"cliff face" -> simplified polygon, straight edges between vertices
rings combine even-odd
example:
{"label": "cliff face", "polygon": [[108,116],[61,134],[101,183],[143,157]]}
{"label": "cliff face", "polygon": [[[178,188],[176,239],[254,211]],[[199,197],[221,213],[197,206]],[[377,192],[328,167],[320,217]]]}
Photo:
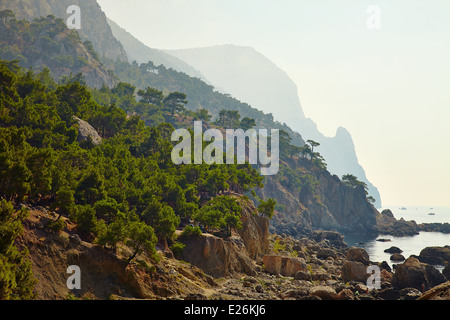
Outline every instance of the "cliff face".
{"label": "cliff face", "polygon": [[380,214],[367,200],[363,187],[353,188],[346,185],[336,176],[325,170],[317,170],[304,167],[299,159],[285,163],[297,172],[304,171],[301,175],[309,177],[313,187],[309,187],[305,184],[300,188],[289,186],[275,177],[267,177],[264,183],[264,187],[259,193],[260,198],[274,198],[280,206],[271,222],[270,232],[284,233],[298,238],[309,235],[313,229],[335,230],[344,233],[360,233],[368,235],[377,235],[378,229],[376,217]]}
{"label": "cliff face", "polygon": [[242,229],[234,230],[232,236],[228,238],[223,238],[208,234],[179,239],[187,246],[183,249],[181,259],[200,268],[210,275],[216,277],[220,277],[230,275],[236,273],[244,273],[248,275],[255,275],[257,270],[256,259],[260,259],[265,254],[269,252],[269,220],[258,216],[257,211],[252,202],[238,198],[243,209],[241,217]]}
{"label": "cliff face", "polygon": [[102,59],[105,58],[114,60],[118,59],[123,61],[127,61],[127,55],[120,42],[114,37],[106,19],[106,15],[102,11],[96,0],[2,0],[0,3],[0,10],[4,10],[9,9],[13,11],[18,19],[22,19],[33,20],[34,18],[45,17],[51,14],[66,21],[69,16],[66,12],[69,5],[79,5],[81,13],[81,28],[78,32],[83,41],[87,40],[92,42],[94,48]]}

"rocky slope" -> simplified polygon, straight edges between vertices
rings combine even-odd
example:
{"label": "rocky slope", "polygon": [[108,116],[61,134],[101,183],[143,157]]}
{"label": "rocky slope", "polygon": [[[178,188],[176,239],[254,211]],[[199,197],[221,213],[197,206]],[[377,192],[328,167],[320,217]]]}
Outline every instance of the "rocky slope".
{"label": "rocky slope", "polygon": [[[30,213],[25,223],[25,231],[16,244],[20,247],[28,247],[34,275],[38,281],[35,289],[38,299],[53,300],[81,298],[90,299],[182,299],[192,300],[217,299],[323,300],[390,300],[447,299],[450,294],[450,281],[432,266],[413,257],[398,265],[394,273],[386,262],[373,262],[362,248],[348,247],[340,234],[332,231],[315,231],[307,238],[295,239],[291,237],[269,234],[267,220],[255,216],[256,210],[250,203],[242,202],[244,209],[242,230],[234,230],[232,238],[226,239],[207,234],[190,239],[185,239],[186,247],[182,252],[183,258],[176,259],[167,248],[159,248],[157,258],[141,255],[128,266],[125,261],[130,252],[126,246],[120,246],[115,254],[80,238],[71,222],[65,219],[65,228],[59,232],[52,231],[49,223],[58,216],[46,207],[30,207]],[[68,290],[66,284],[68,276],[66,270],[69,265],[79,265],[81,272],[81,289]],[[381,288],[370,290],[367,284],[367,268],[371,265],[379,265],[380,271]],[[441,257],[448,257],[448,248],[426,250],[426,256],[438,252]],[[251,235],[246,240],[244,234]]]}
{"label": "rocky slope", "polygon": [[81,13],[81,29],[78,31],[83,41],[87,40],[92,42],[94,48],[101,58],[107,58],[115,61],[117,59],[128,62],[126,53],[121,44],[113,35],[111,30],[107,22],[106,17],[99,5],[95,0],[2,0],[0,3],[0,10],[9,9],[13,11],[18,19],[25,19],[32,20],[36,18],[45,17],[50,14],[66,21],[69,16],[66,9],[71,5],[79,5]]}
{"label": "rocky slope", "polygon": [[116,79],[105,67],[101,62],[97,54],[93,49],[91,43],[82,41],[76,31],[69,30],[61,20],[51,16],[46,16],[31,22],[24,20],[17,20],[12,19],[4,23],[0,23],[0,58],[6,60],[11,60],[18,59],[20,65],[26,68],[31,68],[35,71],[40,71],[46,66],[50,71],[55,80],[59,80],[64,77],[74,76],[81,73],[89,86],[99,88],[105,85],[112,88],[116,83]]}

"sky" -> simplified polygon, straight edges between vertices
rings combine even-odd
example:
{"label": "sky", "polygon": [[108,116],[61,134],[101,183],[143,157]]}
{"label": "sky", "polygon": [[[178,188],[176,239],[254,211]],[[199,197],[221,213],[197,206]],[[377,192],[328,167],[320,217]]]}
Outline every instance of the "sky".
{"label": "sky", "polygon": [[353,138],[359,162],[365,170],[367,178],[379,189],[384,207],[391,205],[414,206],[450,206],[450,1],[446,0],[187,0],[98,0],[105,14],[149,47],[161,49],[181,49],[226,44],[232,44],[252,47],[271,60],[288,74],[298,87],[299,97],[305,115],[313,120],[324,135],[333,137],[338,127],[345,127]]}

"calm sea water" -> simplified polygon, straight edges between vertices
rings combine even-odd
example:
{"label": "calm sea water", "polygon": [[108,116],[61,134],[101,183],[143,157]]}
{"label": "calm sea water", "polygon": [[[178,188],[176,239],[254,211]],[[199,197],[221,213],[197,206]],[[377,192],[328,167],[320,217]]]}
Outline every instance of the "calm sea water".
{"label": "calm sea water", "polygon": [[[384,252],[385,249],[395,246],[403,250],[402,255],[406,258],[413,254],[418,256],[421,250],[428,246],[441,246],[450,245],[450,234],[444,234],[436,232],[420,232],[420,234],[412,237],[395,237],[388,235],[381,235],[377,238],[373,238],[349,236],[345,236],[345,242],[350,246],[356,246],[364,248],[368,252],[371,261],[376,262],[386,261],[392,268],[393,264],[390,260],[390,254]],[[450,207],[402,207],[390,207],[396,219],[414,220],[417,224],[424,223],[431,223],[436,222],[441,223],[450,222]],[[375,241],[381,238],[386,239],[392,239],[388,242]],[[444,266],[435,266],[441,271]],[[378,210],[381,212],[385,208]]]}

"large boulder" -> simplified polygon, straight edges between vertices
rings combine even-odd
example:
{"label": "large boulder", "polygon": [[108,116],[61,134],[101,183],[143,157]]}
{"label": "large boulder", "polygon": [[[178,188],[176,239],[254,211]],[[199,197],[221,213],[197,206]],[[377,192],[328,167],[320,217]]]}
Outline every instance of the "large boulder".
{"label": "large boulder", "polygon": [[392,278],[392,285],[397,288],[401,289],[403,288],[412,287],[417,289],[421,291],[427,290],[446,281],[445,276],[432,266],[421,262],[417,259],[413,257],[409,257],[403,264],[397,265],[396,271]]}
{"label": "large boulder", "polygon": [[369,256],[367,252],[362,248],[356,247],[350,247],[347,252],[346,259],[346,260],[351,261],[356,261],[364,264],[365,265],[369,265],[370,263]]}
{"label": "large boulder", "polygon": [[89,123],[73,115],[73,119],[77,121],[78,127],[78,142],[91,141],[93,145],[97,145],[101,144],[102,140],[101,136],[98,133]]}
{"label": "large boulder", "polygon": [[393,254],[397,253],[401,253],[404,251],[399,248],[394,246],[392,246],[389,248],[384,250],[385,253],[389,253]]}
{"label": "large boulder", "polygon": [[305,271],[307,268],[307,264],[303,258],[286,256],[266,255],[263,259],[264,266],[267,271],[272,274],[280,274],[284,276],[289,276],[294,277],[298,271]]}
{"label": "large boulder", "polygon": [[256,266],[254,262],[249,256],[242,239],[234,236],[229,238],[221,238],[208,234],[204,234],[201,236],[183,238],[179,240],[185,244],[185,246],[181,253],[181,259],[196,266],[204,271],[205,273],[214,277],[221,277],[230,275],[236,273],[244,273],[248,275],[256,275]]}
{"label": "large boulder", "polygon": [[425,259],[429,260],[431,264],[436,264],[445,265],[446,262],[450,262],[450,246],[439,247],[435,246],[436,247],[427,247],[422,250],[419,255],[419,260]]}
{"label": "large boulder", "polygon": [[341,271],[341,277],[343,281],[347,282],[351,281],[355,281],[366,282],[369,275],[367,272],[367,265],[366,267],[363,263],[356,261],[346,261],[343,265]]}
{"label": "large boulder", "polygon": [[338,295],[334,289],[328,286],[319,285],[314,287],[309,290],[309,294],[312,296],[316,296],[321,298],[323,300],[336,300],[338,299]]}

